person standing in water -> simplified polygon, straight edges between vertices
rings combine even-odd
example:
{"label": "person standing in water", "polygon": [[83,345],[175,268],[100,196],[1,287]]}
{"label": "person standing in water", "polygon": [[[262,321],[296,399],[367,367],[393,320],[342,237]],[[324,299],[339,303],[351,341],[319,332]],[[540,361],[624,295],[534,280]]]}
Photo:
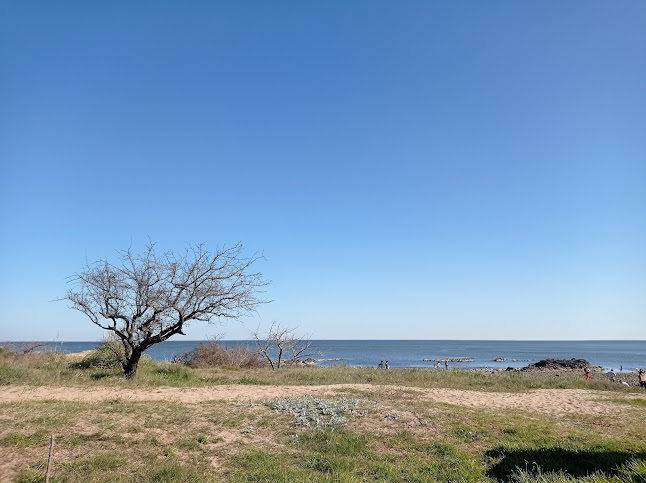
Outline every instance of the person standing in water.
{"label": "person standing in water", "polygon": [[447,360],[445,360],[445,369],[448,370],[449,368],[449,361]]}

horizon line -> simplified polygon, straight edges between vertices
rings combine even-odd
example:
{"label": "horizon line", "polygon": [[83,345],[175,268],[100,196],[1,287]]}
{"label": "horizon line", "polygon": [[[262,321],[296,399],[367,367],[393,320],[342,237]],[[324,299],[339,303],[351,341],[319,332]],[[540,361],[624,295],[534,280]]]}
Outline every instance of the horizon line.
{"label": "horizon line", "polygon": [[[301,340],[318,341],[405,341],[407,342],[414,341],[425,342],[423,341],[434,342],[493,342],[646,342],[646,339],[313,339],[304,338]],[[12,342],[17,343],[54,343],[77,342],[103,342],[105,339],[99,340],[5,340],[0,340],[0,343],[8,343]],[[254,341],[256,339],[219,339],[215,340],[211,339],[170,339],[163,342],[202,342],[209,341],[216,342],[220,341],[227,342]]]}

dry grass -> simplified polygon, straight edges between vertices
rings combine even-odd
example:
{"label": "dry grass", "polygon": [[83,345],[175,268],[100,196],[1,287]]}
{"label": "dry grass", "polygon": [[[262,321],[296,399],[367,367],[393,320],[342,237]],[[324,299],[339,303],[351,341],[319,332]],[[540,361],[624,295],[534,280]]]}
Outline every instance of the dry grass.
{"label": "dry grass", "polygon": [[[435,481],[457,464],[464,481],[486,480],[488,468],[495,468],[505,461],[505,452],[540,455],[541,450],[558,448],[565,452],[588,450],[623,455],[646,455],[646,429],[633,423],[644,418],[646,409],[617,404],[618,414],[614,417],[574,414],[556,417],[511,410],[489,411],[421,401],[393,391],[372,391],[368,396],[380,402],[349,415],[348,427],[330,432],[293,425],[293,415],[273,410],[262,403],[213,401],[185,404],[162,401],[129,402],[116,399],[99,403],[82,403],[53,401],[0,404],[0,473],[18,481],[42,481],[50,434],[56,434],[54,481],[127,481],[182,481],[183,475],[190,475],[193,481],[212,481],[220,479],[236,481],[350,481],[367,479]],[[356,395],[351,391],[345,391],[329,399]]]}

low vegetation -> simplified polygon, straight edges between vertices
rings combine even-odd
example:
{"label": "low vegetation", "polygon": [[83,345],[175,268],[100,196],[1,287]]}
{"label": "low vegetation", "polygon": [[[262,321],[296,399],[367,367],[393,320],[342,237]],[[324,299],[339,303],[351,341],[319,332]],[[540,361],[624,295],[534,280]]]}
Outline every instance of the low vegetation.
{"label": "low vegetation", "polygon": [[75,364],[72,364],[72,367],[81,368],[90,368],[113,369],[121,367],[121,361],[124,356],[124,350],[122,344],[113,340],[103,342],[80,361]]}
{"label": "low vegetation", "polygon": [[[581,377],[538,377],[524,373],[447,371],[417,369],[384,371],[370,368],[334,368],[296,367],[273,371],[269,368],[209,367],[142,361],[134,380],[124,380],[122,370],[110,363],[105,347],[77,362],[59,354],[0,352],[0,385],[113,387],[114,399],[93,403],[53,400],[0,403],[0,479],[19,482],[44,482],[50,435],[56,437],[50,482],[155,481],[201,482],[222,481],[242,482],[379,481],[403,482],[464,481],[557,482],[646,482],[646,428],[639,423],[646,415],[645,400],[638,389],[626,389],[601,380],[586,381]],[[407,387],[446,388],[515,392],[539,388],[591,388],[605,391],[602,398],[617,409],[613,414],[600,415],[572,412],[558,416],[518,410],[487,410],[421,400],[407,393]],[[264,385],[314,385],[333,383],[359,383],[373,385],[375,390],[342,389],[322,397],[281,397],[260,401],[204,401],[186,404],[170,401],[136,401],[118,398],[121,388],[206,387],[223,384]],[[380,385],[399,386],[399,391],[378,390]]]}
{"label": "low vegetation", "polygon": [[[254,352],[247,349],[243,352],[236,349],[223,349],[206,345],[203,352],[182,357],[178,362],[154,362],[146,356],[141,359],[137,376],[130,380],[124,379],[122,371],[110,348],[104,345],[82,359],[76,360],[57,352],[43,353],[35,352],[24,354],[7,351],[0,352],[0,384],[13,383],[32,385],[108,385],[127,388],[156,386],[161,384],[171,386],[205,386],[229,384],[276,385],[368,384],[379,385],[394,385],[427,388],[438,387],[506,392],[513,392],[537,389],[591,389],[622,393],[629,391],[639,392],[638,388],[627,389],[604,378],[585,380],[580,373],[575,371],[526,373],[521,371],[504,371],[438,370],[422,368],[401,369],[384,371],[375,368],[338,366],[329,367],[289,366],[273,371],[265,363],[245,362]],[[215,360],[222,359],[222,364],[206,364],[212,353]]]}
{"label": "low vegetation", "polygon": [[365,415],[368,410],[360,408],[377,404],[371,400],[352,398],[341,398],[334,400],[316,398],[309,396],[302,397],[289,397],[281,399],[276,399],[265,402],[265,405],[277,411],[284,411],[294,416],[294,420],[293,424],[297,426],[308,426],[313,425],[317,427],[346,425],[349,415],[354,414]]}
{"label": "low vegetation", "polygon": [[188,352],[177,357],[175,361],[185,364],[190,367],[197,368],[220,367],[257,368],[265,366],[266,364],[255,351],[246,346],[226,347],[216,341],[206,344],[201,342],[198,347]]}

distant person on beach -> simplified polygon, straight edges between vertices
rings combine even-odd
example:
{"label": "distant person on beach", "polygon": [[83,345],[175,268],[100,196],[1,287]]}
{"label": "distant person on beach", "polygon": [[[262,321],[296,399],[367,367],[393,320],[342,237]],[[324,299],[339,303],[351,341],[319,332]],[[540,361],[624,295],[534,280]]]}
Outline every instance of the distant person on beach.
{"label": "distant person on beach", "polygon": [[445,369],[449,370],[447,369],[449,369],[449,362],[447,359],[445,362]]}
{"label": "distant person on beach", "polygon": [[611,369],[610,371],[606,373],[606,375],[611,382],[615,382],[615,378],[616,374],[614,371],[614,369]]}
{"label": "distant person on beach", "polygon": [[383,369],[385,368],[383,359],[382,362],[381,360],[378,366],[379,369]]}
{"label": "distant person on beach", "polygon": [[389,362],[388,359],[385,363],[385,369],[389,369]]}
{"label": "distant person on beach", "polygon": [[586,369],[584,373],[584,376],[586,380],[588,380],[593,379],[593,378],[592,374],[591,376],[588,369]]}
{"label": "distant person on beach", "polygon": [[646,390],[646,372],[644,369],[640,369],[638,373],[639,386],[645,388]]}
{"label": "distant person on beach", "polygon": [[440,361],[437,361],[434,367],[436,368],[440,368]]}

